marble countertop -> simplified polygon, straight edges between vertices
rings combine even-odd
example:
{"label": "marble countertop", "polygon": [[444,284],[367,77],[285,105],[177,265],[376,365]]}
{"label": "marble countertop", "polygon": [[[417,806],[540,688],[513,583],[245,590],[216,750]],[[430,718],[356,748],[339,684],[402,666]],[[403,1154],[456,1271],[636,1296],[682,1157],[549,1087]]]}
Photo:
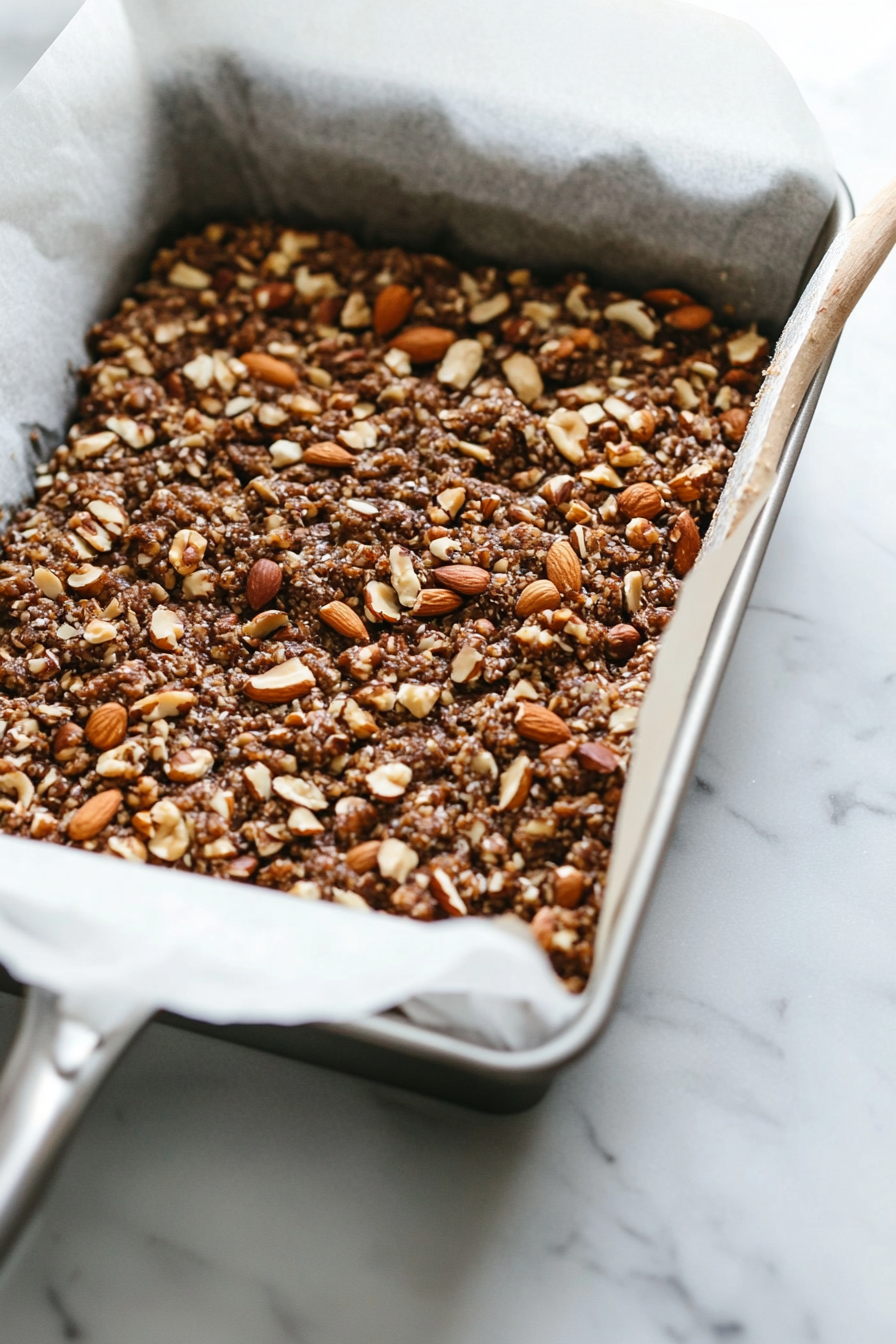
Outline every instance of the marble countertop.
{"label": "marble countertop", "polygon": [[[891,259],[848,326],[759,581],[700,759],[697,774],[614,1021],[599,1045],[563,1075],[540,1107],[516,1118],[490,1117],[155,1025],[137,1042],[93,1105],[62,1165],[40,1217],[0,1283],[0,1344],[290,1344],[513,1344],[737,1340],[889,1343],[896,1335],[896,916],[893,855],[896,830],[896,556],[896,434],[891,393],[896,355],[896,259]],[[728,0],[710,7],[752,19],[795,72],[859,205],[896,170],[896,12],[890,0]],[[26,36],[1,46],[0,79],[14,77],[66,17],[64,2],[48,6],[45,28],[35,20],[38,4],[0,4],[0,35]],[[0,1046],[11,1037],[17,1006],[0,995]]]}

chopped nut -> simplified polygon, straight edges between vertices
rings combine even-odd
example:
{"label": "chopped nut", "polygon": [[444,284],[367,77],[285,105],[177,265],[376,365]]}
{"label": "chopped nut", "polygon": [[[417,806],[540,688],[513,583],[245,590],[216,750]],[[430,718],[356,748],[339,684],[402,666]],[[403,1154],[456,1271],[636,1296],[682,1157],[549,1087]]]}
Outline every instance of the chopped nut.
{"label": "chopped nut", "polygon": [[328,801],[316,784],[312,781],[293,776],[281,775],[273,778],[273,792],[291,804],[304,806],[314,811],[325,810],[328,806]]}
{"label": "chopped nut", "polygon": [[529,757],[523,754],[516,757],[512,764],[500,775],[499,800],[497,806],[497,811],[518,810],[525,801],[530,789],[532,780],[532,769]]}
{"label": "chopped nut", "polygon": [[111,641],[116,637],[117,631],[114,625],[97,617],[88,622],[84,629],[84,638],[88,643],[96,645]]}
{"label": "chopped nut", "polygon": [[170,271],[168,277],[169,283],[176,286],[193,290],[201,290],[208,289],[211,285],[211,277],[205,272],[182,261],[178,261]]}
{"label": "chopped nut", "polygon": [[517,396],[525,405],[529,405],[544,393],[543,381],[537,365],[531,357],[520,352],[516,352],[503,361],[502,368],[507,381]]}
{"label": "chopped nut", "polygon": [[299,805],[291,810],[287,823],[290,832],[301,836],[308,836],[323,833],[324,826],[307,806]]}
{"label": "chopped nut", "polygon": [[376,860],[381,876],[399,883],[403,882],[418,865],[419,859],[416,851],[399,839],[390,837],[382,841],[378,848]]}
{"label": "chopped nut", "polygon": [[253,700],[264,703],[281,704],[308,693],[316,683],[315,678],[310,669],[297,658],[291,658],[261,674],[249,678],[244,686],[245,693]]}
{"label": "chopped nut", "polygon": [[396,593],[390,585],[379,581],[371,581],[364,588],[364,603],[365,613],[371,621],[394,623],[401,618],[401,612]]}
{"label": "chopped nut", "polygon": [[150,622],[150,636],[153,643],[159,648],[165,651],[174,651],[177,647],[179,639],[183,637],[184,631],[183,621],[177,613],[165,606],[159,606],[153,611]]}
{"label": "chopped nut", "polygon": [[397,545],[390,548],[389,559],[393,587],[400,603],[406,607],[413,607],[421,590],[421,584],[414,569],[412,553],[403,547]]}
{"label": "chopped nut", "polygon": [[433,709],[441,694],[441,686],[406,682],[399,687],[397,695],[397,702],[410,712],[415,718],[422,719]]}
{"label": "chopped nut", "polygon": [[142,766],[145,756],[145,750],[138,740],[131,738],[104,752],[97,759],[95,768],[99,775],[105,778],[135,779],[142,773]]}
{"label": "chopped nut", "polygon": [[649,343],[659,329],[658,325],[652,320],[643,303],[637,300],[630,299],[609,304],[604,310],[603,316],[608,321],[618,321],[629,325],[641,339]]}
{"label": "chopped nut", "polygon": [[576,466],[584,460],[584,451],[588,441],[588,427],[580,413],[574,410],[560,409],[551,414],[546,423],[548,433],[557,449],[564,457]]}
{"label": "chopped nut", "polygon": [[391,761],[381,765],[366,775],[366,782],[371,792],[377,797],[388,800],[403,796],[412,777],[412,769],[399,761]]}
{"label": "chopped nut", "polygon": [[269,767],[261,762],[256,762],[243,769],[243,775],[253,796],[259,801],[266,801],[270,799],[272,791],[272,777]]}
{"label": "chopped nut", "polygon": [[283,628],[289,624],[289,618],[285,612],[275,609],[259,613],[241,627],[241,634],[245,637],[251,639],[259,639],[266,638],[276,631]]}
{"label": "chopped nut", "polygon": [[483,348],[479,341],[463,339],[453,343],[448,349],[437,372],[438,380],[459,390],[464,390],[477,374],[483,359]]}
{"label": "chopped nut", "polygon": [[172,780],[182,783],[191,783],[203,778],[214,765],[214,756],[209,750],[202,748],[184,748],[175,753],[165,768],[166,773]]}
{"label": "chopped nut", "polygon": [[484,654],[477,648],[468,644],[462,646],[452,661],[450,671],[451,680],[459,684],[466,684],[478,678],[482,671],[484,664]]}
{"label": "chopped nut", "polygon": [[640,571],[635,570],[627,572],[623,580],[623,589],[626,608],[632,615],[637,612],[640,606],[643,588],[643,579]]}
{"label": "chopped nut", "polygon": [[183,816],[174,802],[166,798],[158,801],[150,810],[153,829],[148,848],[154,856],[168,862],[176,862],[182,858],[190,847],[190,835]]}
{"label": "chopped nut", "polygon": [[177,531],[174,537],[168,553],[169,560],[179,575],[185,576],[193,572],[199,567],[207,548],[207,540],[198,532],[192,529]]}
{"label": "chopped nut", "polygon": [[464,916],[468,913],[466,905],[459,893],[453,881],[443,868],[435,867],[430,874],[430,888],[441,906],[450,916]]}
{"label": "chopped nut", "polygon": [[500,293],[474,304],[469,314],[469,320],[476,325],[482,325],[492,321],[507,311],[510,306],[510,300],[507,294]]}

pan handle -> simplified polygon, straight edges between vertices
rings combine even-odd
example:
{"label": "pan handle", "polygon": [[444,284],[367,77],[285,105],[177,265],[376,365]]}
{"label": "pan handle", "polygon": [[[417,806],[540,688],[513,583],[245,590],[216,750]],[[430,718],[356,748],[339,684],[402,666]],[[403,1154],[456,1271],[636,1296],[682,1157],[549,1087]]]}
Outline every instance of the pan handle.
{"label": "pan handle", "polygon": [[0,1262],[9,1254],[38,1201],[62,1151],[85,1107],[114,1063],[151,1015],[145,1008],[132,1008],[102,1035],[64,1010],[59,997],[43,989],[28,988],[19,1028],[0,1080]]}

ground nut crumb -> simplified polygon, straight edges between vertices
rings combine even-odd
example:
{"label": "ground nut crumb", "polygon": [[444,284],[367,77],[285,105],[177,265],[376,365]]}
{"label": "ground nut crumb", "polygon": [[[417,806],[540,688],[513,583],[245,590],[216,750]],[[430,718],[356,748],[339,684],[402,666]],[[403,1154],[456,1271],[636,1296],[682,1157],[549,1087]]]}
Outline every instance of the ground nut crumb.
{"label": "ground nut crumb", "polygon": [[513,913],[529,923],[571,991],[586,984],[633,728],[659,640],[742,438],[768,346],[755,332],[721,327],[695,302],[700,328],[671,324],[662,289],[627,298],[576,272],[555,283],[484,267],[462,273],[439,256],[360,248],[336,231],[304,236],[263,223],[213,226],[158,253],[149,278],[89,335],[93,362],[83,370],[76,423],[42,472],[36,500],[19,512],[0,541],[0,830],[270,888],[299,897],[428,920]]}

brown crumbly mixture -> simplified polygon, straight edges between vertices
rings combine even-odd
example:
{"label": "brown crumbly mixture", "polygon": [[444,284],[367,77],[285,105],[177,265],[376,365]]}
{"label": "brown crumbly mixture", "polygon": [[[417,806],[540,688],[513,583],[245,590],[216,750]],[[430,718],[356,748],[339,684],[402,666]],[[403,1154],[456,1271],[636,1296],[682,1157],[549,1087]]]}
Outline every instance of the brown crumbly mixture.
{"label": "brown crumbly mixture", "polygon": [[[425,920],[511,912],[530,922],[570,990],[585,984],[634,721],[657,644],[697,545],[717,501],[759,382],[764,343],[745,332],[739,343],[675,291],[652,291],[647,305],[601,289],[580,273],[549,285],[522,271],[460,270],[441,257],[361,248],[339,233],[300,234],[266,223],[211,226],[156,256],[150,279],[89,335],[96,362],[84,370],[77,422],[37,479],[37,502],[20,511],[2,540],[0,658],[0,826],[7,832]],[[320,443],[344,462],[308,465],[301,456]],[[258,686],[250,679],[284,663],[280,689]]]}

